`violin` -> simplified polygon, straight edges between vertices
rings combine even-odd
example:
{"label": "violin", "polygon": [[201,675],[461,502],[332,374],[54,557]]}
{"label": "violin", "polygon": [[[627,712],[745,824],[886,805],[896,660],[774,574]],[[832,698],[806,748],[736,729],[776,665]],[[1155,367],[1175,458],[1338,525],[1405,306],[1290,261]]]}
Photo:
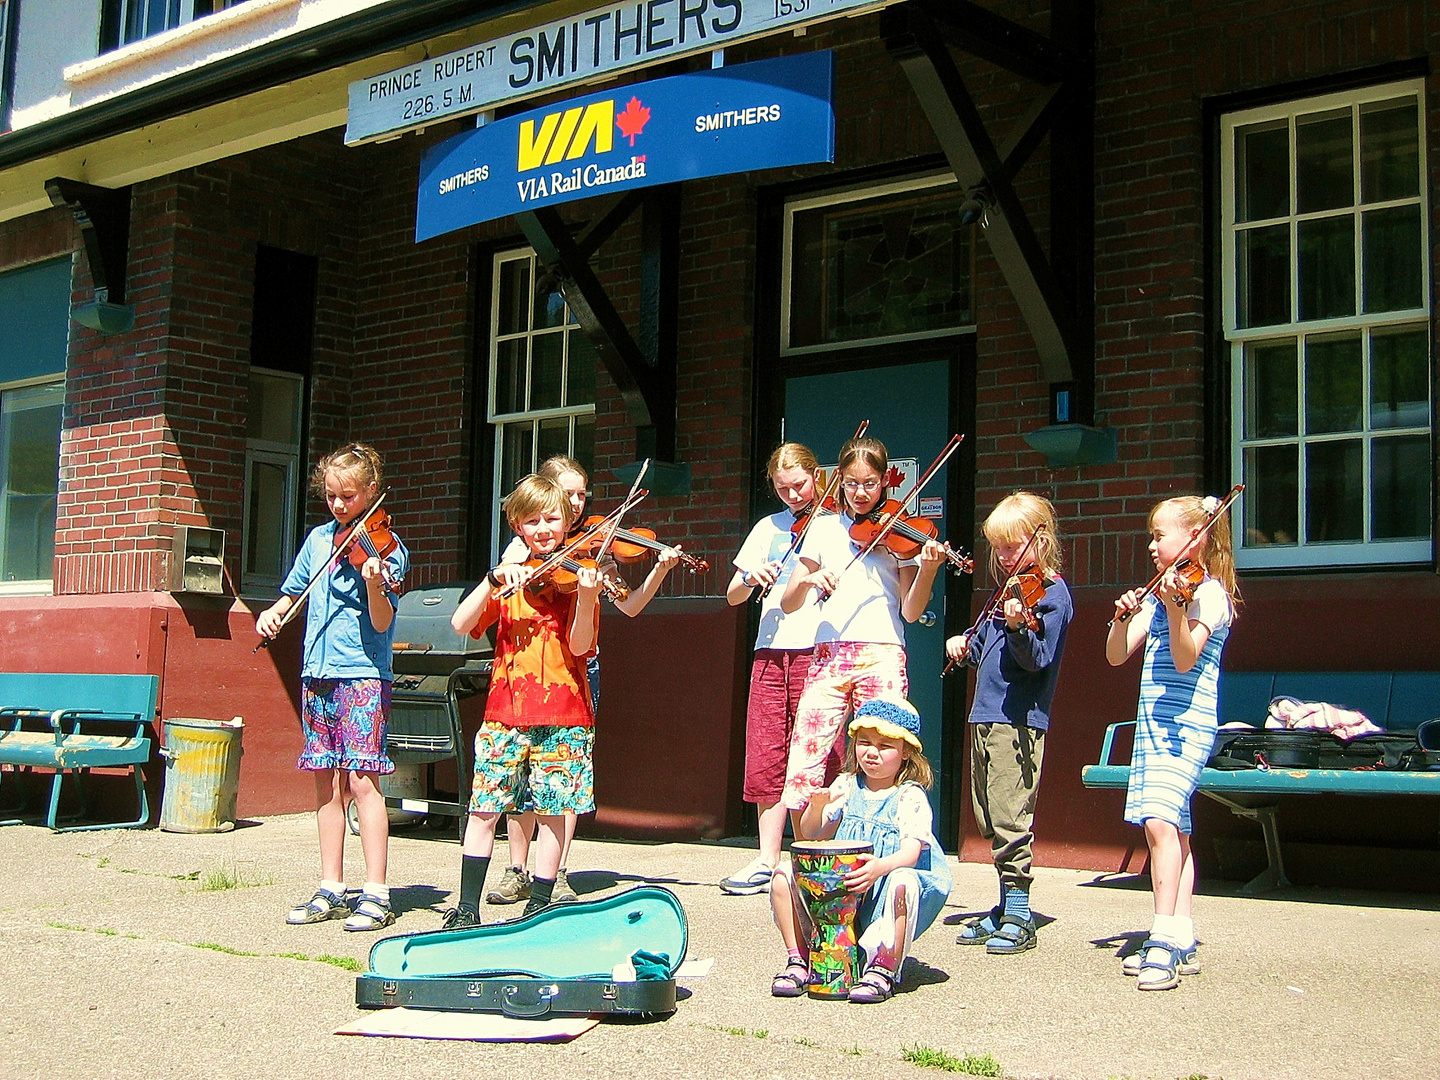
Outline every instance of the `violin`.
{"label": "violin", "polygon": [[[637,526],[633,528],[620,528],[615,531],[610,551],[619,562],[626,563],[637,561],[643,558],[651,551],[660,551],[670,546],[658,541],[653,530]],[[586,550],[593,556],[602,545],[607,532],[596,528],[607,520],[599,516],[593,516],[585,521],[579,528],[583,530],[595,530],[592,536],[579,550]],[[676,548],[681,563],[692,573],[708,571],[710,567],[707,561]]]}
{"label": "violin", "polygon": [[[892,499],[887,499],[856,519],[849,531],[850,538],[862,549],[871,546],[884,529],[880,542],[900,561],[916,558],[927,542],[938,538],[939,528],[935,520],[904,513],[902,504]],[[945,558],[959,571],[973,574],[973,558],[954,551],[947,543],[942,545]],[[887,520],[892,517],[896,518],[892,524]]]}
{"label": "violin", "polygon": [[[385,510],[378,509],[366,518],[362,527],[343,534],[337,527],[334,543],[337,552],[359,571],[371,557],[381,560],[383,590],[392,593],[395,586],[384,560],[397,548],[399,541],[391,530],[389,517]],[[337,550],[343,548],[343,555]]]}
{"label": "violin", "polygon": [[1193,603],[1197,589],[1206,576],[1206,571],[1203,566],[1188,559],[1182,559],[1175,565],[1174,569],[1179,580],[1178,595],[1173,599],[1176,604],[1183,607]]}
{"label": "violin", "polygon": [[817,504],[815,500],[795,514],[795,519],[790,528],[791,536],[798,536],[804,533],[812,516],[817,512],[821,513],[836,514],[841,510],[835,496],[827,494]]}
{"label": "violin", "polygon": [[[593,559],[566,556],[552,563],[548,569],[541,572],[546,563],[551,561],[548,556],[536,556],[526,561],[523,565],[536,572],[526,583],[526,588],[536,592],[549,585],[562,593],[574,593],[578,587],[578,571],[585,568],[593,569],[596,565]],[[613,602],[623,601],[629,594],[629,587],[623,581],[601,573],[600,578],[601,593]]]}
{"label": "violin", "polygon": [[1035,613],[1035,608],[1045,595],[1047,586],[1040,572],[1032,567],[1013,575],[1002,585],[1003,595],[1006,599],[1013,598],[1019,600],[1022,606],[1022,624],[1032,632],[1039,630],[1040,625]]}

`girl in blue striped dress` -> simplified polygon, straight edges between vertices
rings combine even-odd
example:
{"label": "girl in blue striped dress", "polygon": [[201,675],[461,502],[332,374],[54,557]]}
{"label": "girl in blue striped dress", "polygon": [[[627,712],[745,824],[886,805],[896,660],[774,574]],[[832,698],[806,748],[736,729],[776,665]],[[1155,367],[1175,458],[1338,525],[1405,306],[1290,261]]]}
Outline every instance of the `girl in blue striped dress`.
{"label": "girl in blue striped dress", "polygon": [[[1217,695],[1221,656],[1238,600],[1229,520],[1227,513],[1215,520],[1180,565],[1164,574],[1154,596],[1145,599],[1137,589],[1119,598],[1106,642],[1106,658],[1112,666],[1122,665],[1144,642],[1145,648],[1125,820],[1143,827],[1149,851],[1154,905],[1153,927],[1140,952],[1126,959],[1125,973],[1137,975],[1140,990],[1162,990],[1177,987],[1180,975],[1199,973],[1192,910],[1195,875],[1190,839],[1192,829],[1190,803],[1217,733]],[[1187,495],[1162,501],[1149,513],[1150,553],[1158,570],[1171,567],[1211,519],[1219,501]],[[1189,584],[1181,574],[1189,562],[1205,570],[1199,585]]]}

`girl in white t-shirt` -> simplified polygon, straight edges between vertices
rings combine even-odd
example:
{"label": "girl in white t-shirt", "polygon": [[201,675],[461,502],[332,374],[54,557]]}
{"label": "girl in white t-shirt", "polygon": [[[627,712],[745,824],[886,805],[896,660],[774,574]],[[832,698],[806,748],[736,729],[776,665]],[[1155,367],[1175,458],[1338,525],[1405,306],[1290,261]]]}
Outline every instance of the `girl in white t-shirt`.
{"label": "girl in white t-shirt", "polygon": [[801,566],[788,581],[780,608],[788,614],[800,611],[817,588],[826,597],[818,617],[815,652],[795,720],[781,802],[792,811],[803,810],[812,794],[824,786],[825,762],[857,704],[875,698],[904,698],[908,693],[903,622],[915,622],[928,604],[936,574],[945,560],[944,547],[934,540],[927,542],[916,560],[900,562],[882,545],[852,565],[859,548],[848,535],[855,520],[876,511],[886,499],[887,450],[878,439],[862,438],[849,440],[839,452],[843,512],[815,520],[798,557]]}
{"label": "girl in white t-shirt", "polygon": [[[814,648],[819,605],[810,599],[789,616],[779,608],[783,592],[796,566],[793,528],[807,510],[814,513],[819,465],[812,451],[799,443],[784,443],[771,454],[765,468],[776,494],[787,508],[757,521],[734,560],[736,570],[727,589],[727,600],[733,607],[745,603],[759,589],[762,593],[760,623],[752,666],[746,725],[746,751],[743,798],[757,806],[759,853],[755,859],[719,883],[722,891],[739,896],[766,890],[781,853],[786,811],[780,800],[785,781],[788,750],[800,696],[804,688]],[[826,779],[838,773],[842,747],[833,748]]]}

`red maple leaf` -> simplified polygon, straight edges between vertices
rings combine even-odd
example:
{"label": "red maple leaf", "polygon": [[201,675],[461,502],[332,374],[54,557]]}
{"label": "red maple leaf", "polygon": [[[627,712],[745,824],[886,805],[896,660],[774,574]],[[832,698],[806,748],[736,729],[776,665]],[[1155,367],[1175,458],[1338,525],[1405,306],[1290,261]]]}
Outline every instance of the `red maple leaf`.
{"label": "red maple leaf", "polygon": [[651,116],[651,110],[641,104],[637,97],[632,96],[627,105],[625,110],[616,117],[616,126],[622,131],[622,137],[629,137],[629,145],[633,148],[635,144],[635,137],[643,132],[645,126]]}
{"label": "red maple leaf", "polygon": [[885,487],[893,489],[900,487],[904,480],[904,474],[899,468],[892,465],[889,467],[885,476]]}

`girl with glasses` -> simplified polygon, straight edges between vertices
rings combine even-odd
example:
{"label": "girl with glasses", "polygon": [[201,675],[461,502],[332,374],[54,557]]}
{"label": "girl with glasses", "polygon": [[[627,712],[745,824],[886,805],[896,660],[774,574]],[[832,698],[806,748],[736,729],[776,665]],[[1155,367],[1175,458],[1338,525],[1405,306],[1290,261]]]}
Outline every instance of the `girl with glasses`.
{"label": "girl with glasses", "polygon": [[842,512],[815,520],[798,559],[800,565],[787,583],[780,608],[789,615],[805,606],[813,589],[824,599],[815,636],[815,650],[797,712],[789,750],[782,801],[796,820],[813,794],[824,787],[826,762],[858,704],[877,698],[905,698],[908,694],[904,623],[916,621],[927,607],[937,573],[945,560],[943,545],[928,541],[916,559],[899,561],[882,545],[851,565],[858,551],[848,532],[857,519],[874,512],[885,499],[888,455],[882,442],[869,437],[849,440],[841,449],[839,460],[843,495]]}

